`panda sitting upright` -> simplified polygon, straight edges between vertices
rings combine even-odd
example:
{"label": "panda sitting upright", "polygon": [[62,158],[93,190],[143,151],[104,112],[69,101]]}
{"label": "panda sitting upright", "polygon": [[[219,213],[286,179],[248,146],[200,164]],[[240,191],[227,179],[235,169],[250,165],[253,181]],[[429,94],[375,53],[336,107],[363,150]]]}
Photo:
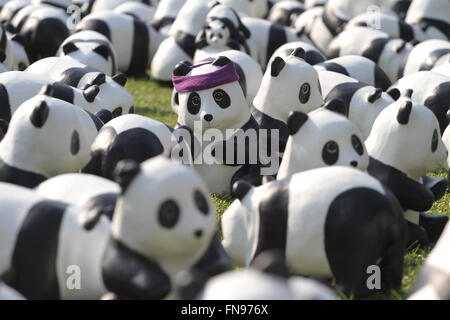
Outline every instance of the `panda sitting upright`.
{"label": "panda sitting upright", "polygon": [[[234,63],[226,57],[221,56],[211,61],[192,66],[181,62],[174,70],[173,79],[174,86],[179,95],[178,120],[178,125],[187,127],[194,131],[195,138],[202,140],[202,158],[198,158],[198,154],[194,152],[197,156],[194,160],[195,167],[206,182],[211,191],[217,193],[229,193],[231,187],[230,183],[244,177],[251,179],[257,179],[256,169],[259,161],[257,143],[246,140],[242,144],[236,141],[243,132],[245,136],[254,134],[258,139],[258,126],[250,111],[239,82],[239,77],[236,71]],[[208,139],[203,138],[204,133],[209,134],[216,133],[221,136]],[[235,153],[231,160],[228,153],[231,149]],[[197,132],[201,133],[203,137],[198,137]],[[210,157],[212,161],[205,160]]]}

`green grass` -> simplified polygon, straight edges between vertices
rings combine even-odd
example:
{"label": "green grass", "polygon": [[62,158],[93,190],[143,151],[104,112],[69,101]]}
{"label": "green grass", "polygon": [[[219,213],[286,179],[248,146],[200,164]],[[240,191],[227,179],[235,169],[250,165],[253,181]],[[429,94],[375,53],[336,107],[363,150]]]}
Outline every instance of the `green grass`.
{"label": "green grass", "polygon": [[[147,116],[151,118],[165,123],[173,127],[176,123],[177,117],[170,106],[172,89],[167,87],[162,86],[153,81],[137,80],[128,80],[126,87],[135,98],[136,113]],[[428,247],[426,248],[416,248],[405,255],[404,260],[404,275],[401,287],[397,290],[388,293],[371,296],[370,299],[391,299],[396,300],[406,298],[413,287],[416,278],[422,264],[432,248]],[[220,219],[224,211],[227,209],[231,202],[229,197],[221,195],[213,195],[212,197],[218,214],[217,218],[220,232]],[[448,192],[443,198],[434,204],[430,212],[434,214],[445,214],[450,216],[450,195]],[[446,173],[443,169],[430,175],[435,176],[446,177]],[[350,299],[353,297],[346,297],[340,294],[343,299]]]}

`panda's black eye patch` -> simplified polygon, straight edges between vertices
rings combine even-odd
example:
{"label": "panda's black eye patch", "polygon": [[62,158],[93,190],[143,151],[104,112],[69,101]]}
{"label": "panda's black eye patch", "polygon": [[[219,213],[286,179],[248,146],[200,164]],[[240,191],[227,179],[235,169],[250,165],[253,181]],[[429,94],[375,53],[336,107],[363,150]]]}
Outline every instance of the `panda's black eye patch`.
{"label": "panda's black eye patch", "polygon": [[118,107],[114,109],[112,113],[113,117],[113,118],[118,117],[122,115],[122,107]]}
{"label": "panda's black eye patch", "polygon": [[220,89],[216,89],[213,93],[213,97],[216,103],[223,109],[227,108],[230,106],[231,102],[231,100],[229,96],[224,90]]}
{"label": "panda's black eye patch", "polygon": [[431,150],[433,153],[437,150],[439,137],[438,138],[438,133],[436,129],[435,128],[432,139]]}
{"label": "panda's black eye patch", "polygon": [[71,154],[74,155],[78,154],[78,153],[80,149],[80,144],[79,133],[76,131],[78,130],[74,130],[71,137],[71,141],[70,146]]}
{"label": "panda's black eye patch", "polygon": [[179,219],[180,215],[180,210],[177,204],[174,200],[165,200],[161,205],[159,209],[158,216],[158,220],[161,226],[168,229],[173,228],[177,223]]}
{"label": "panda's black eye patch", "polygon": [[300,87],[299,98],[300,102],[303,104],[307,103],[309,100],[311,92],[311,89],[309,83],[305,83]]}
{"label": "panda's black eye patch", "polygon": [[200,111],[201,103],[201,99],[199,95],[195,92],[194,92],[189,95],[189,96],[187,104],[187,108],[189,112],[190,113],[194,115],[198,113]]}
{"label": "panda's black eye patch", "polygon": [[351,140],[352,145],[355,150],[360,156],[363,155],[364,151],[363,145],[361,141],[358,136],[354,135],[352,135]]}
{"label": "panda's black eye patch", "polygon": [[332,165],[336,163],[339,157],[339,148],[338,144],[334,141],[328,141],[324,146],[322,150],[322,158],[324,162],[328,165]]}
{"label": "panda's black eye patch", "polygon": [[194,200],[196,205],[201,212],[206,215],[209,213],[209,208],[208,203],[205,197],[202,193],[201,191],[197,190],[194,193]]}

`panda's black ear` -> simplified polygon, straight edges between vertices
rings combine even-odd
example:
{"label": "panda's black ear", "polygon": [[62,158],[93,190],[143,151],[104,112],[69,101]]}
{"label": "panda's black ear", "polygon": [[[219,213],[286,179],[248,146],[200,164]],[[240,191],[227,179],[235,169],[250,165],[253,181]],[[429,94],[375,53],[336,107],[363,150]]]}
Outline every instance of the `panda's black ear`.
{"label": "panda's black ear", "polygon": [[84,98],[90,103],[94,102],[94,101],[98,94],[100,90],[100,89],[97,85],[93,85],[84,90],[83,93]]}
{"label": "panda's black ear", "polygon": [[101,56],[106,60],[108,59],[109,55],[109,50],[107,46],[105,45],[99,45],[98,47],[93,50],[93,51]]}
{"label": "panda's black ear", "polygon": [[331,99],[324,104],[324,108],[326,109],[340,114],[343,115],[348,118],[348,107],[343,100],[339,99]]}
{"label": "panda's black ear", "polygon": [[112,112],[106,109],[100,109],[96,114],[95,112],[95,116],[100,119],[103,123],[104,124],[105,124],[111,120],[112,120],[113,117]]}
{"label": "panda's black ear", "polygon": [[63,44],[62,51],[63,51],[65,55],[67,55],[71,53],[79,50],[79,49],[73,42],[69,42],[64,45]]}
{"label": "panda's black ear", "polygon": [[89,81],[89,85],[97,85],[99,86],[105,83],[106,81],[106,75],[103,73],[98,73]]}
{"label": "panda's black ear", "polygon": [[286,64],[284,60],[280,57],[276,57],[273,61],[271,65],[271,76],[273,77],[277,77],[285,66]]}
{"label": "panda's black ear", "polygon": [[30,119],[31,123],[37,128],[42,128],[45,123],[48,117],[49,113],[49,108],[46,102],[47,101],[42,100],[35,106],[31,114]]}
{"label": "panda's black ear", "polygon": [[219,57],[215,59],[212,63],[212,65],[222,67],[231,63],[231,60],[228,58],[224,56],[219,56]]}
{"label": "panda's black ear", "polygon": [[126,75],[124,73],[120,73],[113,76],[112,79],[114,81],[118,84],[123,87],[126,85],[128,79]]}
{"label": "panda's black ear", "polygon": [[302,59],[305,59],[306,54],[305,50],[301,47],[299,47],[295,49],[291,54],[293,56],[295,56]]}
{"label": "panda's black ear", "polygon": [[123,195],[133,180],[138,174],[140,171],[140,165],[136,162],[132,160],[120,160],[117,164],[114,170],[113,176],[115,181],[121,186],[121,191]]}
{"label": "panda's black ear", "polygon": [[400,124],[405,125],[408,123],[409,119],[412,109],[413,105],[411,101],[407,101],[403,102],[399,109],[397,116],[397,120]]}
{"label": "panda's black ear", "polygon": [[231,192],[231,196],[234,198],[241,200],[244,198],[253,187],[251,184],[244,180],[238,180],[233,184]]}
{"label": "panda's black ear", "polygon": [[41,95],[45,95],[51,97],[53,97],[54,89],[52,85],[50,84],[43,86],[38,94]]}
{"label": "panda's black ear", "polygon": [[396,88],[392,88],[390,89],[389,89],[386,93],[394,99],[395,101],[398,100],[401,95],[400,91]]}
{"label": "panda's black ear", "polygon": [[289,273],[286,266],[285,262],[285,256],[281,250],[267,250],[269,251],[264,251],[257,256],[252,262],[250,267],[253,269],[259,270],[266,273],[288,279]]}
{"label": "panda's black ear", "polygon": [[0,62],[3,63],[6,59],[7,58],[5,52],[2,50],[0,50]]}
{"label": "panda's black ear", "polygon": [[366,99],[369,103],[373,103],[380,98],[383,92],[382,89],[378,88],[376,88],[376,89],[369,93],[369,94]]}
{"label": "panda's black ear", "polygon": [[407,90],[403,92],[402,97],[411,98],[412,98],[413,93],[413,89],[407,89]]}
{"label": "panda's black ear", "polygon": [[178,76],[185,76],[191,71],[191,67],[186,61],[182,61],[176,65],[173,71],[173,75]]}
{"label": "panda's black ear", "polygon": [[307,114],[300,111],[291,111],[288,117],[287,124],[289,130],[289,134],[292,135],[296,134],[308,119],[308,115]]}

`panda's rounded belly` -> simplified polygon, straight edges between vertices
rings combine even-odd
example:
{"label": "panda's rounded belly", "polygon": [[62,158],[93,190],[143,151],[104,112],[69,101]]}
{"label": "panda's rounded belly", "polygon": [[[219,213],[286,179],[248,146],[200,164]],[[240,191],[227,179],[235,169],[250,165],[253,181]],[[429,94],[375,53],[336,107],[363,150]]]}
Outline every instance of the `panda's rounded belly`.
{"label": "panda's rounded belly", "polygon": [[219,194],[224,193],[228,194],[230,191],[230,186],[231,180],[233,176],[242,166],[228,166],[217,164],[209,165],[204,163],[202,164],[194,165],[194,167],[201,177],[203,178],[207,185],[210,192]]}

